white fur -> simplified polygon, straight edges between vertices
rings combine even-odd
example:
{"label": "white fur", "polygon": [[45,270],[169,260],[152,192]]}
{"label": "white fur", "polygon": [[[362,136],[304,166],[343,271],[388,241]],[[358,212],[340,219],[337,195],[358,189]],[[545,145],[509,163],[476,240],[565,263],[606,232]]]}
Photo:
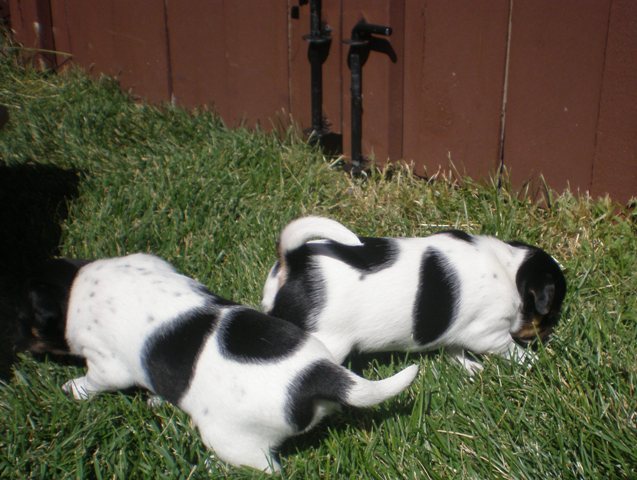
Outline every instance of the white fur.
{"label": "white fur", "polygon": [[[176,272],[167,262],[149,255],[138,254],[125,257],[96,261],[81,269],[73,284],[69,300],[66,337],[72,353],[83,356],[87,362],[88,369],[85,376],[68,381],[63,387],[77,399],[85,399],[100,391],[120,389],[136,385],[154,391],[149,375],[144,366],[144,349],[147,339],[159,328],[171,325],[179,316],[200,308],[210,308],[210,296],[202,292],[197,282]],[[219,334],[220,327],[232,312],[246,307],[220,304],[213,307],[219,315],[216,326],[203,345],[196,360],[188,388],[177,405],[190,415],[200,432],[205,445],[213,449],[220,459],[236,465],[245,465],[267,471],[278,470],[279,466],[269,453],[288,437],[300,433],[287,419],[285,412],[290,383],[304,369],[318,360],[332,361],[329,351],[317,340],[310,336],[290,355],[271,361],[256,363],[239,362],[224,355]],[[417,366],[412,366],[390,378],[375,382],[365,380],[342,368],[353,384],[345,403],[354,406],[369,406],[388,398],[406,388],[416,376]],[[333,403],[318,401],[315,405],[314,415],[307,431],[333,409]]]}
{"label": "white fur", "polygon": [[[318,267],[324,282],[327,297],[324,307],[311,321],[317,328],[312,332],[332,353],[336,361],[342,362],[351,351],[368,352],[403,350],[428,350],[445,347],[471,374],[483,367],[467,356],[465,349],[478,354],[495,353],[520,361],[528,358],[529,354],[515,343],[510,334],[521,327],[521,300],[515,283],[516,273],[525,256],[524,251],[490,236],[473,236],[475,243],[469,243],[447,234],[439,234],[421,238],[394,238],[399,250],[397,261],[389,267],[376,272],[362,275],[360,271],[339,259],[326,255],[313,256],[312,265]],[[419,285],[419,274],[423,255],[430,246],[442,252],[459,277],[460,299],[455,320],[438,339],[426,345],[419,345],[413,338],[413,308]],[[323,235],[315,227],[318,223],[314,217],[306,225],[304,218],[296,220],[283,230],[279,250],[284,253],[298,246],[298,242],[287,242],[285,233],[293,226],[296,239],[317,237],[338,242],[326,229]],[[278,291],[285,281],[286,269],[281,267],[276,274],[272,269],[265,283],[262,307],[266,312],[272,311]],[[341,231],[338,238],[345,237]]]}
{"label": "white fur", "polygon": [[329,239],[345,245],[349,245],[354,246],[362,244],[357,235],[338,222],[329,218],[314,216],[308,216],[291,221],[282,231],[279,240],[279,245],[281,250],[286,251],[294,250],[313,238]]}

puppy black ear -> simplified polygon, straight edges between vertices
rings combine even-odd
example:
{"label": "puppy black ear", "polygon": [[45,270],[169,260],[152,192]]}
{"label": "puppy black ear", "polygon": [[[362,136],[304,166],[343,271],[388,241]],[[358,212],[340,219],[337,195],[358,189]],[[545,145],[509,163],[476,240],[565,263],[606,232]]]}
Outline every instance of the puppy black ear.
{"label": "puppy black ear", "polygon": [[555,296],[555,292],[556,288],[554,283],[550,282],[545,285],[539,289],[531,289],[530,291],[534,299],[535,309],[539,314],[544,315],[548,314],[551,308]]}

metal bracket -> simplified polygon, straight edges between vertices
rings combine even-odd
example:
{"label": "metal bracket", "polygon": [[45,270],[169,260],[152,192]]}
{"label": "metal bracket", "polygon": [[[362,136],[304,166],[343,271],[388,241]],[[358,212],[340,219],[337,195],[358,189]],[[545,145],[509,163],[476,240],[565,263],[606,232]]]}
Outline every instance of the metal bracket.
{"label": "metal bracket", "polygon": [[[321,0],[299,0],[299,6],[310,4],[310,33],[302,37],[308,44],[308,57],[311,67],[311,128],[306,131],[310,141],[319,145],[327,154],[340,154],[342,150],[342,135],[329,132],[329,127],[323,116],[323,88],[322,67],[328,56],[332,40],[330,27],[323,22],[321,15],[322,4]],[[296,11],[298,19],[298,6]]]}
{"label": "metal bracket", "polygon": [[363,17],[353,28],[351,39],[342,42],[350,46],[348,57],[348,64],[351,74],[351,173],[355,176],[361,174],[367,162],[362,153],[362,130],[363,100],[362,91],[363,87],[362,76],[362,68],[372,50],[386,52],[395,63],[396,59],[395,53],[387,40],[377,38],[372,35],[391,36],[392,28],[388,26],[367,23]]}

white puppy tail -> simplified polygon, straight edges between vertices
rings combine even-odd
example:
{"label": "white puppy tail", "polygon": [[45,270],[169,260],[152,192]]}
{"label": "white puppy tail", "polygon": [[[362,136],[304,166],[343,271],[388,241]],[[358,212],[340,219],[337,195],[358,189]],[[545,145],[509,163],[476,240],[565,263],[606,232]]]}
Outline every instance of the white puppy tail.
{"label": "white puppy tail", "polygon": [[398,373],[388,378],[377,381],[368,380],[358,376],[350,372],[350,378],[353,382],[344,401],[348,405],[358,407],[367,407],[375,405],[399,393],[408,387],[412,383],[418,372],[418,365],[411,365]]}
{"label": "white puppy tail", "polygon": [[292,221],[282,230],[279,240],[279,252],[280,258],[284,257],[285,253],[298,248],[311,239],[325,239],[352,246],[362,245],[358,237],[351,231],[337,221],[323,217],[313,216],[307,216]]}

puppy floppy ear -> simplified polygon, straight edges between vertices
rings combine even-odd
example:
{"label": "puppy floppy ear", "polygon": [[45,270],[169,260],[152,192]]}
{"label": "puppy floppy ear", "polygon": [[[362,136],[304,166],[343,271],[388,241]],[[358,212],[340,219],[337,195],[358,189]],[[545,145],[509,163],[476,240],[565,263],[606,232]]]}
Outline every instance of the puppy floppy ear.
{"label": "puppy floppy ear", "polygon": [[533,297],[534,301],[535,309],[539,314],[544,315],[548,314],[553,304],[556,289],[555,285],[552,281],[547,283],[541,288],[535,289],[531,288],[530,292]]}

